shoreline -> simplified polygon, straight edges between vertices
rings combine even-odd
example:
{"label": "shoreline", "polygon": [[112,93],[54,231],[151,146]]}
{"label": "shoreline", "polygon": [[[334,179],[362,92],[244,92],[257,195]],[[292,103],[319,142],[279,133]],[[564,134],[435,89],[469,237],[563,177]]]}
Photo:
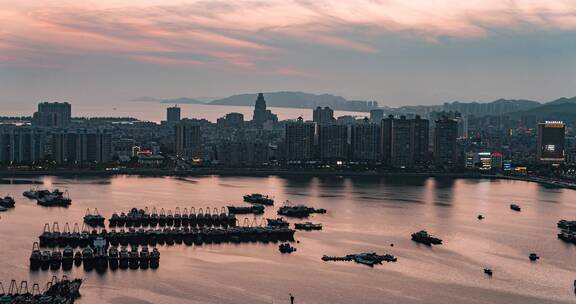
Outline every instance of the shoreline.
{"label": "shoreline", "polygon": [[538,183],[547,186],[576,190],[576,183],[572,183],[565,181],[545,179],[540,177],[522,176],[516,176],[497,174],[483,174],[475,172],[457,172],[453,173],[433,172],[386,172],[366,171],[362,172],[346,171],[325,171],[303,170],[267,169],[201,168],[181,171],[158,169],[133,169],[111,170],[63,170],[23,171],[0,170],[0,178],[34,177],[45,176],[53,176],[68,177],[81,176],[85,177],[94,176],[107,177],[124,175],[135,176],[160,177],[215,176],[235,176],[258,177],[274,176],[285,177],[303,176],[310,177],[326,177],[330,176],[337,177],[414,177],[427,178],[431,177],[448,178],[492,179],[513,180]]}
{"label": "shoreline", "polygon": [[263,169],[246,168],[248,169],[222,168],[196,168],[198,169],[185,170],[181,171],[158,169],[134,169],[112,170],[53,170],[31,171],[20,171],[0,170],[0,178],[44,176],[104,176],[127,175],[154,176],[208,176],[212,175],[231,176],[246,176],[250,177],[271,176],[318,176],[367,177],[403,176],[410,177],[441,177],[464,178],[499,178],[495,175],[489,175],[469,172],[453,173],[429,172],[384,172],[366,171],[362,172],[348,171],[325,171],[303,170]]}

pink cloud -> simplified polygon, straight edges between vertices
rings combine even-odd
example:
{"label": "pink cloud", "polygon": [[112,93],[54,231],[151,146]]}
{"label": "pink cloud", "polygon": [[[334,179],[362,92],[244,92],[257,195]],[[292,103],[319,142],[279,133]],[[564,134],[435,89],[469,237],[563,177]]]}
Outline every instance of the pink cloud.
{"label": "pink cloud", "polygon": [[[259,69],[259,63],[277,60],[279,54],[296,51],[299,44],[315,45],[371,55],[381,51],[373,42],[386,33],[408,34],[433,42],[445,36],[463,39],[482,39],[496,28],[524,32],[536,29],[554,31],[576,31],[576,0],[437,0],[433,1],[413,0],[343,0],[339,1],[317,0],[217,0],[209,1],[183,0],[178,4],[169,4],[165,1],[155,0],[128,1],[104,0],[93,2],[54,0],[40,4],[32,0],[0,0],[4,3],[0,8],[0,51],[8,44],[13,48],[24,48],[26,58],[45,58],[47,54],[90,54],[125,57],[150,63],[171,65],[181,63],[219,67],[226,65],[235,69]],[[18,53],[2,56],[4,61],[19,61]],[[281,50],[278,46],[278,41],[285,42]]]}
{"label": "pink cloud", "polygon": [[205,62],[195,60],[170,58],[157,56],[143,55],[135,55],[128,58],[130,58],[138,61],[145,62],[154,64],[171,65],[201,65]]}

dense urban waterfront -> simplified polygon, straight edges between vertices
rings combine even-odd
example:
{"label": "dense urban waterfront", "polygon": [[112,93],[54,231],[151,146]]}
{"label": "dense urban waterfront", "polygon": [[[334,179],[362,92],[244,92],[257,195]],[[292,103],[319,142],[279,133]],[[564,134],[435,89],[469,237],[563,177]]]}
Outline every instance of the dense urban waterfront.
{"label": "dense urban waterfront", "polygon": [[[153,206],[171,209],[178,207],[220,207],[228,205],[248,205],[241,202],[243,193],[262,192],[275,197],[276,205],[259,218],[276,217],[275,210],[285,200],[328,209],[328,214],[313,216],[311,220],[324,224],[323,230],[318,232],[296,232],[297,252],[282,256],[274,244],[229,244],[194,246],[161,246],[162,261],[159,269],[152,271],[110,270],[104,274],[74,269],[71,276],[85,278],[80,303],[289,303],[288,293],[294,293],[297,303],[573,303],[576,266],[576,247],[556,239],[558,219],[576,219],[576,206],[571,199],[574,195],[573,190],[547,187],[533,183],[505,180],[402,177],[224,177],[216,176],[194,177],[152,177],[116,176],[112,177],[47,177],[2,179],[0,193],[13,195],[17,201],[15,209],[0,214],[0,247],[13,249],[4,251],[0,267],[1,278],[45,282],[53,272],[28,272],[28,259],[32,245],[47,222],[81,222],[86,209],[96,207],[108,218],[114,212],[136,207]],[[68,209],[46,209],[21,196],[22,192],[34,187],[67,190],[74,201]],[[399,261],[372,268],[356,264],[321,262],[322,255],[342,255],[366,251],[394,254]],[[444,244],[431,248],[411,242],[410,234],[423,228],[444,239]],[[542,259],[534,263],[527,260],[530,252],[537,252]],[[508,205],[514,201],[522,207],[522,213],[511,211]],[[490,278],[481,272],[484,267],[491,267],[495,274]],[[476,218],[479,213],[486,217],[481,221]]]}

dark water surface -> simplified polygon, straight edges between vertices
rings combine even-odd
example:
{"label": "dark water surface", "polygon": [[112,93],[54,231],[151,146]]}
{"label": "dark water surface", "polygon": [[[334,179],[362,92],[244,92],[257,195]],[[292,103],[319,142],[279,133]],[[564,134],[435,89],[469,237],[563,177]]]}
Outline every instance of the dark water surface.
{"label": "dark water surface", "polygon": [[[324,223],[322,232],[296,232],[298,252],[282,256],[274,244],[230,244],[195,246],[160,246],[161,262],[158,270],[118,270],[100,274],[76,268],[67,275],[85,278],[80,303],[289,303],[288,292],[295,294],[297,303],[576,303],[573,284],[576,279],[576,246],[563,243],[556,238],[556,223],[561,218],[576,219],[575,191],[547,188],[528,182],[426,178],[351,178],[203,177],[186,179],[118,176],[113,178],[45,178],[4,180],[0,185],[0,194],[12,194],[17,200],[16,209],[0,214],[0,279],[6,284],[11,278],[45,283],[54,272],[30,272],[28,259],[32,245],[47,222],[59,221],[62,230],[65,222],[81,222],[86,208],[97,207],[107,218],[114,212],[136,207],[153,206],[171,209],[178,207],[219,207],[231,204],[242,205],[241,196],[246,193],[261,192],[274,196],[278,205],[287,200],[328,209],[328,214],[313,216],[311,221]],[[40,183],[40,187],[68,190],[74,204],[68,209],[44,209],[20,195],[24,192]],[[364,251],[395,254],[399,261],[372,268],[352,263],[321,262],[321,255],[342,255]],[[445,240],[443,245],[431,248],[410,241],[410,233],[425,229]],[[527,257],[531,251],[542,256],[539,262],[531,263]],[[508,207],[512,201],[522,206],[522,213],[513,212]],[[484,266],[495,270],[491,279],[482,273]],[[268,208],[265,216],[272,217],[277,210]],[[487,217],[482,221],[475,219],[480,212]]]}

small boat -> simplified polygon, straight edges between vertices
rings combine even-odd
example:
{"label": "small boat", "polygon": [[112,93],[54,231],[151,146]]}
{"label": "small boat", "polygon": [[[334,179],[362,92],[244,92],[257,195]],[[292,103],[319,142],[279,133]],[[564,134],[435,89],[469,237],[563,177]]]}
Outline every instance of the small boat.
{"label": "small boat", "polygon": [[289,206],[291,205],[287,205],[280,207],[277,212],[278,214],[279,215],[291,217],[302,218],[308,217],[311,214],[315,213],[322,214],[326,213],[326,209],[318,209],[311,207],[310,207],[303,205]]}
{"label": "small boat", "polygon": [[104,221],[105,223],[105,219],[103,216],[99,214],[98,209],[94,209],[92,213],[89,208],[88,208],[84,217],[84,222],[88,225],[94,227],[100,226],[103,227],[105,226]]}
{"label": "small boat", "polygon": [[42,252],[41,257],[41,267],[43,270],[47,270],[50,266],[50,261],[51,255],[50,251],[46,250]]}
{"label": "small boat", "polygon": [[59,206],[60,207],[67,207],[72,204],[71,203],[71,199],[68,197],[63,196],[62,192],[58,191],[59,190],[54,190],[54,192],[50,194],[37,199],[37,204],[42,206],[49,207]]}
{"label": "small boat", "polygon": [[160,253],[157,248],[153,248],[151,253],[150,254],[150,268],[155,269],[157,269],[159,266],[160,257]]}
{"label": "small boat", "polygon": [[232,214],[260,214],[264,213],[264,209],[265,209],[263,205],[255,205],[253,206],[248,207],[228,206],[227,208],[229,213]]}
{"label": "small boat", "polygon": [[521,207],[519,205],[515,204],[511,204],[510,206],[510,210],[511,208],[512,210],[520,212],[521,211]]}
{"label": "small boat", "polygon": [[540,257],[535,253],[530,253],[529,256],[530,261],[536,261],[540,259]]}
{"label": "small boat", "polygon": [[132,269],[137,269],[139,266],[139,254],[137,248],[138,247],[132,247],[131,251],[129,253],[129,267]]}
{"label": "small boat", "polygon": [[74,265],[77,267],[81,265],[83,257],[82,256],[82,252],[80,251],[76,251],[74,255]]}
{"label": "small boat", "polygon": [[421,243],[429,246],[434,245],[438,245],[442,244],[442,240],[438,238],[431,236],[427,231],[423,230],[420,231],[412,234],[411,237],[412,240],[418,243]]}
{"label": "small boat", "polygon": [[254,193],[252,194],[244,195],[243,197],[244,201],[251,203],[266,205],[272,205],[274,204],[274,200],[268,196],[267,195],[263,195],[259,193]]}
{"label": "small boat", "polygon": [[36,241],[33,245],[32,252],[30,256],[30,267],[32,270],[36,270],[41,266],[42,260],[42,254],[39,248],[39,245]]}
{"label": "small boat", "polygon": [[146,248],[146,246],[141,249],[139,259],[140,268],[143,269],[147,269],[149,265],[150,261],[150,253],[147,246]]}
{"label": "small boat", "polygon": [[266,219],[269,227],[288,227],[289,225],[289,223],[285,220],[282,218],[278,218],[274,219]]}
{"label": "small boat", "polygon": [[279,251],[282,253],[287,253],[289,254],[297,250],[294,246],[293,248],[289,243],[284,243],[279,245]]}
{"label": "small boat", "polygon": [[125,269],[128,268],[129,262],[129,252],[128,252],[126,247],[122,247],[119,253],[119,265],[121,269]]}
{"label": "small boat", "polygon": [[85,271],[90,271],[93,269],[95,260],[95,256],[94,251],[89,247],[87,247],[82,250],[83,264],[83,266]]}
{"label": "small boat", "polygon": [[117,269],[119,265],[118,263],[119,261],[119,253],[116,247],[111,247],[109,250],[108,254],[109,260],[109,267],[113,270]]}
{"label": "small boat", "polygon": [[493,271],[489,268],[484,268],[484,273],[488,275],[488,276],[492,276],[493,275]]}
{"label": "small boat", "polygon": [[61,267],[62,259],[62,253],[58,250],[53,250],[50,257],[50,269],[53,270],[57,270]]}
{"label": "small boat", "polygon": [[4,198],[0,198],[0,206],[6,208],[14,208],[15,206],[15,200],[10,196],[5,196]]}
{"label": "small boat", "polygon": [[295,229],[302,230],[310,231],[313,230],[322,230],[322,224],[315,224],[311,222],[307,222],[303,223],[295,223]]}

